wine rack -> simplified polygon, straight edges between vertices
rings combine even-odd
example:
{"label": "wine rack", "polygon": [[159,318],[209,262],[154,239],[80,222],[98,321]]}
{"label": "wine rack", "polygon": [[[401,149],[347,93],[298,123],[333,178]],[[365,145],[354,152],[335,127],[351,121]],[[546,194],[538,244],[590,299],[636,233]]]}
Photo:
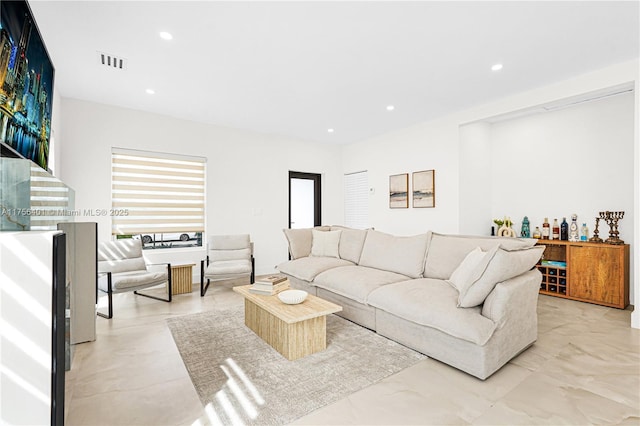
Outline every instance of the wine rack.
{"label": "wine rack", "polygon": [[556,240],[539,240],[537,244],[546,246],[540,262],[536,265],[542,276],[542,280],[539,293],[547,295],[575,300],[624,309],[629,303],[629,245],[614,245],[601,243],[579,242],[572,242]]}
{"label": "wine rack", "polygon": [[566,295],[567,293],[566,268],[546,265],[538,265],[538,268],[542,274],[542,281],[540,291],[542,293],[556,295]]}

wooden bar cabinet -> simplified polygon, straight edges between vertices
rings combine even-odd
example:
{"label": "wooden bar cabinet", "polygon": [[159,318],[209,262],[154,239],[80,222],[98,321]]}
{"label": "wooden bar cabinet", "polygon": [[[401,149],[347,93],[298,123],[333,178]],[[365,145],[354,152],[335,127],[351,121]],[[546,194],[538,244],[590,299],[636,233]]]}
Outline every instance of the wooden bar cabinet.
{"label": "wooden bar cabinet", "polygon": [[602,243],[574,242],[555,240],[539,240],[537,245],[544,245],[545,249],[542,259],[549,262],[540,262],[537,266],[543,276],[540,290],[541,294],[549,295],[623,309],[629,305],[629,244],[615,245]]}

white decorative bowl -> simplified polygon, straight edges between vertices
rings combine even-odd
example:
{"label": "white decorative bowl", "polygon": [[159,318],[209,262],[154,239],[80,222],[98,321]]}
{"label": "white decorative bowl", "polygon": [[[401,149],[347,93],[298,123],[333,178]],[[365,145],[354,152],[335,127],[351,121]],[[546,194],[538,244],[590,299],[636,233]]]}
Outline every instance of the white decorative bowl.
{"label": "white decorative bowl", "polygon": [[306,298],[308,294],[306,291],[300,290],[286,290],[278,293],[278,297],[283,303],[288,304],[298,304],[303,302]]}

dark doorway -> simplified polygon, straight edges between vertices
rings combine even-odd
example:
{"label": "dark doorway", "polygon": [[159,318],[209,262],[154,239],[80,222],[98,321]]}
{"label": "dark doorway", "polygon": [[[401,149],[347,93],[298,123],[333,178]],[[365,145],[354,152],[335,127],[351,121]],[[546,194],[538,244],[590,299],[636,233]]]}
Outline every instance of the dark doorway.
{"label": "dark doorway", "polygon": [[289,228],[307,228],[321,225],[321,174],[289,171]]}

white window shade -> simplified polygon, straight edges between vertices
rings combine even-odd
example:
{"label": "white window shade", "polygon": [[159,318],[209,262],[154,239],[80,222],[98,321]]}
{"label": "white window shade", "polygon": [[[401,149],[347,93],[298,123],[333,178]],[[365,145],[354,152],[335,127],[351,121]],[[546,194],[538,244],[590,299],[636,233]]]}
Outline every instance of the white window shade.
{"label": "white window shade", "polygon": [[365,229],[369,227],[369,196],[368,171],[363,171],[344,175],[344,214],[345,226],[360,229]]}
{"label": "white window shade", "polygon": [[204,232],[205,182],[205,158],[191,157],[168,154],[113,148],[112,155],[112,234],[128,235],[133,234],[150,234],[196,232]]}
{"label": "white window shade", "polygon": [[30,225],[29,229],[33,231],[56,230],[58,222],[65,222],[73,220],[73,216],[77,215],[77,211],[71,209],[74,204],[73,195],[73,191],[58,179],[36,165],[32,165],[30,173],[30,204],[32,213],[30,217]]}

